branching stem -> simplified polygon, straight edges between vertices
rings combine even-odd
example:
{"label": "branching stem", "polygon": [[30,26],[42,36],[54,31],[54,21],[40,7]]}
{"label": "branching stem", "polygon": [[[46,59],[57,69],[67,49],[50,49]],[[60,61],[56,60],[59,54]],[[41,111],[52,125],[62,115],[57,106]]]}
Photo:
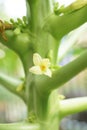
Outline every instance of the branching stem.
{"label": "branching stem", "polygon": [[79,97],[77,98],[67,99],[60,101],[60,111],[61,119],[65,117],[66,116],[71,115],[69,114],[73,114],[87,110],[87,97]]}

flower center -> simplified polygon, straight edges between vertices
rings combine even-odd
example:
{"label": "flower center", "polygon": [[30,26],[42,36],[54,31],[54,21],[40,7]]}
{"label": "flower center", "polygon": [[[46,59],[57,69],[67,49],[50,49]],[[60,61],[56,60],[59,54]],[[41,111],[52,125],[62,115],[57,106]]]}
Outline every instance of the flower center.
{"label": "flower center", "polygon": [[41,65],[40,67],[42,71],[45,71],[46,70],[46,66],[45,65]]}

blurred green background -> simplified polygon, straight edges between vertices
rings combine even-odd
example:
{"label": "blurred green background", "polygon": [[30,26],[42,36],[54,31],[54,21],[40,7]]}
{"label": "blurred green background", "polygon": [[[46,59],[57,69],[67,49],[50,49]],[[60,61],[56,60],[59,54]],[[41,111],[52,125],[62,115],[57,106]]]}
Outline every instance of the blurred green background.
{"label": "blurred green background", "polygon": [[[0,123],[4,123],[15,122],[23,120],[25,117],[26,119],[26,107],[23,101],[19,98],[13,94],[12,94],[2,86],[0,84]],[[24,76],[24,72],[21,61],[20,60],[18,56],[12,51],[6,47],[4,46],[0,43],[0,73],[3,73],[7,75],[8,76],[15,78],[15,77],[18,78],[23,78]],[[0,19],[3,20],[9,21],[10,18],[12,18],[16,19],[18,17],[22,18],[21,17],[26,14],[25,1],[23,0],[0,0]],[[25,10],[20,9],[20,11],[18,10],[19,8],[19,6],[20,2],[21,4],[24,9]]]}
{"label": "blurred green background", "polygon": [[[82,52],[87,48],[87,37],[86,39],[87,33],[87,24],[84,24],[84,25],[74,31],[73,31],[66,36],[61,40],[61,44],[60,49],[58,54],[59,58],[58,59],[58,63],[61,65],[63,65],[69,62],[75,58]],[[19,98],[7,91],[4,87],[0,85],[0,123],[4,123],[15,122],[20,121],[26,118],[27,109],[23,101]],[[21,61],[20,60],[18,56],[12,51],[0,43],[0,73],[3,73],[14,78],[23,78],[24,76],[24,72]],[[83,96],[87,96],[87,70],[85,70],[77,76],[64,85],[59,90],[59,94],[64,94],[66,98],[79,97]],[[25,0],[0,0],[0,19],[9,21],[9,18],[12,18],[16,19],[17,17],[21,17],[20,18],[25,15],[26,15],[26,11]],[[87,112],[83,112],[73,115],[69,116],[63,119],[60,126],[62,130],[87,130]],[[21,4],[22,9],[19,10],[20,4]]]}

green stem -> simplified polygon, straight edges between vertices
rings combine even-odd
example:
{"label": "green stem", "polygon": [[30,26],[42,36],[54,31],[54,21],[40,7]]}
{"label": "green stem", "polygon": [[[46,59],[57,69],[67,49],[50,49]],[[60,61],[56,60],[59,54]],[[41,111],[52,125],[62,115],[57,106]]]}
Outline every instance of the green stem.
{"label": "green stem", "polygon": [[22,56],[28,51],[29,51],[31,39],[29,33],[21,33],[17,35],[14,33],[14,30],[7,30],[6,32],[5,30],[6,37],[7,35],[8,40],[6,41],[1,38],[0,39],[0,40],[2,43],[3,44],[15,52],[16,52],[16,54],[20,55],[18,56],[22,55]]}
{"label": "green stem", "polygon": [[20,58],[23,64],[23,66],[25,73],[25,77],[27,77],[29,73],[29,68],[32,67],[33,63],[33,50],[31,49],[26,52],[24,53],[26,54],[21,55]]}
{"label": "green stem", "polygon": [[35,84],[35,79],[34,74],[33,76],[30,72],[27,78],[26,89],[27,107],[28,105],[28,117],[30,122],[30,119],[33,115],[35,117],[34,121],[37,122],[41,123],[39,122],[43,121],[42,122],[46,119],[47,113],[48,98],[48,96],[46,97],[42,95],[39,93],[38,92],[38,91]]}
{"label": "green stem", "polygon": [[31,124],[25,123],[21,122],[23,123],[18,123],[4,124],[0,124],[0,130],[8,130],[6,129],[11,130],[40,130],[40,128],[39,124]]}
{"label": "green stem", "polygon": [[34,88],[35,90],[34,83],[34,77],[30,72],[27,76],[26,81],[26,96],[27,100],[28,114],[28,119],[31,115],[32,117],[32,113],[35,114],[34,107]]}
{"label": "green stem", "polygon": [[14,79],[5,75],[0,73],[0,84],[4,87],[9,91],[14,94],[18,96],[22,99],[23,99],[24,102],[26,102],[24,94],[22,91],[18,92],[16,91],[18,90],[16,90],[18,86],[20,86],[23,82],[20,80]]}
{"label": "green stem", "polygon": [[[58,95],[58,91],[54,90],[54,92],[53,90],[49,97],[48,104],[48,111],[47,115],[48,113],[47,124],[47,130],[52,130],[55,129],[53,130],[58,130],[59,126],[59,122],[60,124],[59,119],[60,111],[59,110],[59,106]],[[53,104],[54,104],[54,105],[53,106]]]}
{"label": "green stem", "polygon": [[32,49],[28,51],[22,56],[20,56],[20,58],[23,64],[25,72],[25,89],[26,101],[28,112],[27,117],[29,120],[30,121],[31,121],[31,117],[35,115],[35,108],[34,110],[35,106],[34,108],[35,100],[34,102],[35,98],[34,94],[35,88],[35,79],[34,75],[31,75],[33,74],[29,72],[29,68],[33,66],[33,50]]}
{"label": "green stem", "polygon": [[37,83],[36,81],[37,85],[38,91],[40,91],[40,93],[42,92],[43,94],[44,92],[47,93],[51,92],[54,88],[55,89],[59,87],[71,79],[79,73],[85,69],[86,69],[87,65],[87,49],[85,52],[80,55],[80,56],[71,62],[65,65],[53,73],[52,78],[51,78],[44,76],[37,76]]}
{"label": "green stem", "polygon": [[[59,40],[65,35],[74,29],[75,29],[83,24],[87,21],[87,6],[86,6],[82,8],[77,11],[76,11],[72,13],[61,16],[56,16],[58,15],[53,14],[47,18],[43,28],[44,28],[45,31],[47,31],[52,34],[55,38]],[[73,20],[74,18],[74,22],[72,22]]]}
{"label": "green stem", "polygon": [[29,64],[30,62],[29,55],[31,55],[32,48],[30,47],[31,45],[30,46],[31,40],[29,39],[31,39],[28,33],[21,33],[17,35],[15,35],[13,30],[9,30],[5,32],[6,36],[7,36],[8,40],[6,41],[1,38],[0,37],[0,42],[1,40],[2,44],[6,46],[12,50],[18,55],[21,60],[22,61],[25,73],[25,76],[28,72],[28,68],[30,67]]}
{"label": "green stem", "polygon": [[87,0],[82,0],[84,1],[80,0],[77,0],[75,1],[68,6],[67,7],[63,7],[59,9],[56,10],[56,14],[57,12],[60,13],[65,13],[63,14],[67,13],[71,13],[82,8],[83,7],[87,5]]}
{"label": "green stem", "polygon": [[87,97],[80,97],[76,98],[72,99],[74,98],[71,99],[67,99],[60,101],[60,115],[61,119],[65,117],[65,116],[69,116],[68,115],[80,112],[87,110]]}
{"label": "green stem", "polygon": [[[27,8],[27,15],[29,23],[30,23],[30,27],[31,31],[37,34],[40,29],[41,29],[41,25],[43,21],[44,17],[45,17],[49,14],[50,10],[50,7],[49,0],[43,0],[45,1],[37,0],[31,0],[33,1],[29,0],[26,0]],[[29,12],[29,6],[30,8],[30,15]]]}
{"label": "green stem", "polygon": [[[43,31],[42,26],[44,18],[47,17],[51,9],[50,7],[50,3],[49,0],[43,0],[45,1],[37,0],[29,0],[25,1],[27,2],[27,13],[28,11],[27,15],[29,23],[30,27],[29,25],[31,31],[35,36],[36,34],[36,41],[34,41],[34,44],[35,52],[37,52],[43,57],[47,57],[48,53],[49,53],[50,49],[54,49],[54,47],[56,45],[57,45],[56,39],[55,41],[52,37],[53,36],[51,36],[47,33]],[[58,53],[52,55],[54,56],[52,57],[57,57],[56,54]],[[30,8],[30,16],[29,13],[29,6]],[[55,51],[53,50],[53,53],[57,51]],[[55,62],[55,59],[57,58],[55,58],[53,62]],[[54,46],[53,45],[54,44],[55,44]]]}

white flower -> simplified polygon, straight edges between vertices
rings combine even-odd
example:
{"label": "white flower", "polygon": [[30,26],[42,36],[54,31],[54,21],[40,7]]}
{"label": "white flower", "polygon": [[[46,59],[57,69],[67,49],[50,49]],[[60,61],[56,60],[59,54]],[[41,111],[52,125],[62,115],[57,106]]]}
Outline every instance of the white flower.
{"label": "white flower", "polygon": [[50,62],[48,58],[46,58],[42,59],[42,58],[38,53],[34,53],[33,58],[34,66],[32,66],[29,70],[30,72],[38,75],[42,75],[42,74],[46,75],[50,77],[52,76],[52,73],[50,69],[49,70],[50,64]]}

